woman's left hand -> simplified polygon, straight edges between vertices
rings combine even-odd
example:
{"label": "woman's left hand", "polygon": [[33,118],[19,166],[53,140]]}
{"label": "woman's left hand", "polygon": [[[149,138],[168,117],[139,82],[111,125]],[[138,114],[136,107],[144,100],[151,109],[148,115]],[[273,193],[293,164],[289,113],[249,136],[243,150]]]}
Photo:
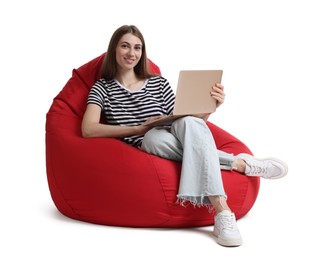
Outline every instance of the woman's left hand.
{"label": "woman's left hand", "polygon": [[216,86],[213,86],[210,92],[210,94],[213,98],[217,100],[217,107],[218,107],[222,104],[224,103],[225,97],[224,86],[221,84],[217,83],[217,84],[214,85]]}

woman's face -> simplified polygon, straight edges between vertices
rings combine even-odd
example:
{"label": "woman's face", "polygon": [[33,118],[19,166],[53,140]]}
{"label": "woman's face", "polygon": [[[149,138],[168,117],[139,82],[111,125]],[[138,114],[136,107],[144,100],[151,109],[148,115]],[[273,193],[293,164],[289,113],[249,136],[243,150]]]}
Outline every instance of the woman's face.
{"label": "woman's face", "polygon": [[130,33],[126,33],[128,34],[123,35],[118,44],[116,48],[116,60],[118,64],[118,67],[123,70],[129,70],[134,68],[138,63],[141,57],[142,53],[142,44],[141,40],[137,37]]}

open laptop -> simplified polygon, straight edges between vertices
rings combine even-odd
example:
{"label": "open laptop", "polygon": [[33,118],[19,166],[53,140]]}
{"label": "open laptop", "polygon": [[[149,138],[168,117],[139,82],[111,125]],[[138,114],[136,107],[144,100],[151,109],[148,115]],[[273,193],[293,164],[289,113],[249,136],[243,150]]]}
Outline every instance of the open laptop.
{"label": "open laptop", "polygon": [[172,115],[162,116],[155,120],[153,120],[145,125],[153,126],[168,125],[172,124],[172,122],[181,117],[190,115],[199,117],[203,114],[208,114],[215,112],[217,104],[215,99],[210,96],[211,87],[217,83],[221,83],[222,76],[223,72],[222,70],[182,70],[179,74],[178,83],[177,87],[174,107]]}

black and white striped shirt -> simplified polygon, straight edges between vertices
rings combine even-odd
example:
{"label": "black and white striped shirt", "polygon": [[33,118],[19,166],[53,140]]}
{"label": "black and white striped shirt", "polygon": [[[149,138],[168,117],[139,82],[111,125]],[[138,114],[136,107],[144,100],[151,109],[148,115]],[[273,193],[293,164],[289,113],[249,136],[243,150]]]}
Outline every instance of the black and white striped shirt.
{"label": "black and white striped shirt", "polygon": [[[116,80],[107,81],[103,79],[98,80],[91,88],[88,98],[88,104],[95,104],[101,107],[102,111],[102,116],[104,116],[107,124],[126,126],[132,126],[142,124],[151,116],[164,115],[170,115],[174,106],[175,96],[169,82],[164,78],[159,76],[155,76],[145,81],[146,82],[140,90],[133,92],[124,87]],[[122,138],[122,141],[137,147],[141,142],[144,136],[131,136]]]}

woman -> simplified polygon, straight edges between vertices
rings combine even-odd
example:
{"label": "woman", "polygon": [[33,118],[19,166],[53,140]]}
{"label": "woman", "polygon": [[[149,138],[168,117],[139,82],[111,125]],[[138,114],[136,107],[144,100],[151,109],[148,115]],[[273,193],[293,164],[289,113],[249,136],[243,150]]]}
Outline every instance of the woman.
{"label": "woman", "polygon": [[[165,158],[182,162],[181,176],[178,195],[178,202],[182,205],[189,203],[200,206],[205,206],[215,210],[214,234],[218,237],[218,243],[224,246],[238,246],[242,244],[242,239],[236,224],[235,216],[229,208],[221,177],[221,169],[234,170],[249,176],[258,176],[271,179],[281,178],[287,174],[287,164],[277,159],[259,159],[247,154],[240,154],[236,156],[217,150],[212,134],[206,124],[209,115],[205,115],[201,118],[188,116],[177,120],[169,127],[149,127],[146,123],[159,116],[171,114],[174,104],[175,96],[167,80],[160,76],[149,74],[148,69],[145,41],[137,27],[125,25],[117,29],[112,36],[102,67],[102,78],[96,82],[90,90],[87,107],[82,122],[82,137],[106,137],[117,138],[146,152]],[[225,96],[223,84],[215,84],[209,94],[217,100],[217,107],[223,103]],[[102,119],[106,120],[106,124],[100,123]]]}

